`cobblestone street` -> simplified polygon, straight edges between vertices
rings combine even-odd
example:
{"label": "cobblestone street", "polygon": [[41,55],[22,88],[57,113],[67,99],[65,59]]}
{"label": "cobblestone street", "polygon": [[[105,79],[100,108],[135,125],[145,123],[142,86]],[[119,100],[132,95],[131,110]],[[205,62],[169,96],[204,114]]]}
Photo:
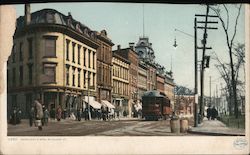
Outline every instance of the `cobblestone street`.
{"label": "cobblestone street", "polygon": [[[42,131],[39,131],[37,127],[30,127],[27,120],[22,120],[22,123],[18,125],[8,125],[8,136],[176,136],[176,134],[171,133],[170,129],[169,120],[154,121],[134,120],[123,120],[103,121],[94,120],[90,121],[84,121],[62,120],[61,122],[53,121],[49,122],[48,126],[44,126]],[[180,133],[179,136],[188,136],[194,134],[186,133]]]}

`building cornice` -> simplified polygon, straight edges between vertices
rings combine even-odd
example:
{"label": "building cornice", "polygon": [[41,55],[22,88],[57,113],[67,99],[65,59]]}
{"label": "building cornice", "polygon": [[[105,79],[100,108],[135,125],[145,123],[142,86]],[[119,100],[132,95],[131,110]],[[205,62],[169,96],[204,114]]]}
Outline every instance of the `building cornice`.
{"label": "building cornice", "polygon": [[69,36],[81,42],[82,42],[95,49],[97,49],[100,45],[97,41],[88,37],[83,34],[81,34],[78,32],[67,26],[59,24],[47,23],[38,23],[36,24],[31,24],[21,29],[15,31],[14,38],[15,39],[16,39],[25,35],[26,34],[30,34],[38,32],[57,32],[68,35]]}

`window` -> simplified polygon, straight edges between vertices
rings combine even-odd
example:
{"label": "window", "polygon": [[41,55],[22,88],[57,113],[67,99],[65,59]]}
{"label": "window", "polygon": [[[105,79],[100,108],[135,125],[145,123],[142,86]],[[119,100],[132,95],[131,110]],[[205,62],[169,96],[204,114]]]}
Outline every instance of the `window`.
{"label": "window", "polygon": [[28,83],[31,84],[32,84],[33,77],[32,73],[33,74],[32,68],[33,70],[32,66],[33,68],[33,64],[28,64]]}
{"label": "window", "polygon": [[88,88],[90,88],[91,76],[91,72],[88,71],[88,78],[87,76],[88,84]]}
{"label": "window", "polygon": [[47,13],[46,15],[46,19],[48,23],[54,23],[54,19],[55,21],[54,16],[53,14]]}
{"label": "window", "polygon": [[68,40],[66,40],[66,60],[69,60],[69,47],[70,41]]}
{"label": "window", "polygon": [[19,53],[19,60],[22,61],[23,61],[23,51],[22,50],[23,44],[24,43],[20,42]]}
{"label": "window", "polygon": [[16,68],[13,68],[12,71],[13,76],[12,74],[12,80],[13,86],[16,86]]}
{"label": "window", "polygon": [[88,67],[91,68],[90,65],[91,67],[90,62],[91,56],[91,52],[92,51],[88,50]]}
{"label": "window", "polygon": [[85,67],[86,65],[86,50],[88,49],[84,48],[83,51],[83,61]]}
{"label": "window", "polygon": [[78,45],[78,63],[80,66],[80,62],[81,58],[80,60],[81,56],[81,47],[82,46]]}
{"label": "window", "polygon": [[84,89],[86,86],[86,70],[84,70],[83,81]]}
{"label": "window", "polygon": [[12,63],[15,63],[16,51],[16,45],[14,43],[12,50]]}
{"label": "window", "polygon": [[45,40],[45,57],[56,57],[56,41],[57,37],[55,36],[44,36]]}
{"label": "window", "polygon": [[95,53],[93,51],[93,62],[92,60],[93,64],[93,69],[95,69]]}
{"label": "window", "polygon": [[46,80],[43,82],[48,83],[55,83],[56,81],[56,64],[44,64],[44,72],[45,78],[44,80]]}
{"label": "window", "polygon": [[33,42],[32,38],[29,38],[28,41],[28,45],[29,57],[27,58],[32,59],[33,57],[33,46],[32,42]]}
{"label": "window", "polygon": [[80,80],[81,76],[80,78],[81,69],[78,69],[78,87],[80,87]]}
{"label": "window", "polygon": [[95,87],[95,78],[96,74],[94,72],[93,74],[93,87]]}
{"label": "window", "polygon": [[75,62],[75,43],[72,43],[72,62]]}
{"label": "window", "polygon": [[75,68],[73,66],[72,70],[73,68],[72,73],[73,76],[72,77],[72,85],[75,86]]}
{"label": "window", "polygon": [[66,65],[66,85],[69,85],[69,67],[70,66]]}
{"label": "window", "polygon": [[23,84],[23,66],[20,66],[19,69],[19,83],[21,87]]}

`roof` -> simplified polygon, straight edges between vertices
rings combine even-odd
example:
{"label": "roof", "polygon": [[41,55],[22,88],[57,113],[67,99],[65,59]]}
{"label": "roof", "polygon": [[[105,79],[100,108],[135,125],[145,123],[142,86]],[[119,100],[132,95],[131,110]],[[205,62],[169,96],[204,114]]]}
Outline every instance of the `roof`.
{"label": "roof", "polygon": [[152,91],[148,91],[144,93],[142,97],[166,97],[162,95],[161,95],[159,91],[153,90]]}
{"label": "roof", "polygon": [[[73,18],[69,12],[67,16],[61,13],[56,10],[52,9],[43,9],[32,13],[31,14],[31,20],[29,25],[42,24],[49,24],[62,25],[70,28],[90,38],[95,39],[97,35],[103,34],[107,34],[103,32],[97,34],[96,31],[91,30],[91,29],[82,23],[74,19]],[[25,16],[19,16],[21,17],[17,18],[16,27],[16,31],[22,30],[25,26]],[[111,42],[110,38],[109,40],[108,38],[107,40]],[[107,38],[106,35],[105,38]]]}

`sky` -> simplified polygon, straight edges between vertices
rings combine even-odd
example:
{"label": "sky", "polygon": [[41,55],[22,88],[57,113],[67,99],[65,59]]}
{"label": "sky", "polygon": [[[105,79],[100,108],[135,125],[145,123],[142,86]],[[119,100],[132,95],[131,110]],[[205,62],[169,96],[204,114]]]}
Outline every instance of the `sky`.
{"label": "sky", "polygon": [[[113,50],[117,49],[117,45],[121,45],[121,48],[127,48],[130,41],[131,42],[138,43],[139,37],[143,37],[143,4],[144,6],[144,35],[147,36],[152,44],[156,58],[156,62],[164,66],[167,70],[171,70],[171,56],[172,58],[172,68],[175,84],[185,86],[193,90],[194,86],[194,20],[195,14],[206,14],[206,5],[187,4],[183,5],[171,4],[159,4],[119,3],[45,3],[39,4],[31,4],[31,13],[46,8],[52,8],[66,15],[70,12],[73,18],[89,27],[90,29],[100,31],[104,29],[108,32],[108,37],[114,42]],[[221,59],[227,64],[229,61],[228,53],[226,43],[225,36],[220,23],[214,26],[219,28],[216,30],[208,30],[208,37],[207,46],[212,47],[212,50],[205,51],[209,56],[212,52],[216,52],[220,59]],[[210,62],[210,68],[205,70],[205,95],[209,95],[209,77],[211,76],[212,85],[211,89],[213,94],[217,86],[219,91],[221,83],[224,84],[217,70],[214,65],[216,62],[212,59]],[[244,15],[244,7],[242,7],[236,36],[235,43],[244,43],[245,38]],[[230,23],[234,21],[236,12],[233,5],[229,5]],[[24,15],[24,5],[15,5],[17,17]],[[198,38],[202,38],[203,34],[203,30],[198,30],[197,34]],[[175,37],[177,45],[176,50],[173,46]],[[198,20],[202,20],[204,18],[199,16]],[[210,11],[210,16],[215,14],[211,11]],[[199,42],[198,45],[202,46]]]}

